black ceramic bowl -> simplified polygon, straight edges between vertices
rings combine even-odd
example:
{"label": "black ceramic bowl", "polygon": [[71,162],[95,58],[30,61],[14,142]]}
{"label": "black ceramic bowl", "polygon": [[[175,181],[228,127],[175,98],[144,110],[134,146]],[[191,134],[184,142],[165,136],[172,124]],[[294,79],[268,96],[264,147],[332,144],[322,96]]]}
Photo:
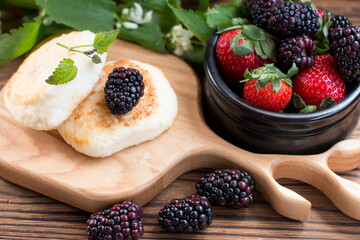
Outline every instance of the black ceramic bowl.
{"label": "black ceramic bowl", "polygon": [[210,126],[217,134],[236,145],[244,149],[255,152],[262,153],[303,154],[311,154],[323,152],[339,141],[347,137],[355,127],[359,118],[360,83],[353,84],[347,94],[347,97],[332,107],[318,112],[304,114],[296,113],[276,113],[261,109],[249,104],[229,88],[222,78],[217,63],[215,49],[216,43],[218,39],[218,35],[214,32],[208,42],[205,55],[205,65],[206,79],[204,89],[205,118]]}

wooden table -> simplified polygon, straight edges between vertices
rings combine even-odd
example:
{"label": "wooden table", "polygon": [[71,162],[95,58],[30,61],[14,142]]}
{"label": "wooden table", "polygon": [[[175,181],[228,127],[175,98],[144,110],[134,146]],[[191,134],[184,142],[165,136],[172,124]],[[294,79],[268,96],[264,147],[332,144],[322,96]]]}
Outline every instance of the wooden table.
{"label": "wooden table", "polygon": [[[265,239],[288,239],[292,238],[305,239],[360,239],[360,222],[348,217],[336,209],[332,203],[318,190],[308,185],[296,181],[283,179],[278,182],[295,191],[310,201],[313,205],[311,213],[308,220],[301,222],[290,220],[277,214],[264,199],[259,191],[255,191],[255,203],[248,209],[235,210],[224,208],[214,207],[214,221],[211,227],[203,232],[195,234],[171,234],[164,232],[157,222],[158,211],[173,198],[181,198],[194,192],[195,181],[210,170],[203,169],[185,174],[175,181],[148,204],[144,206],[144,214],[145,234],[142,239],[246,239],[250,238]],[[86,221],[91,214],[10,183],[0,177],[0,239],[86,239],[85,233]],[[358,0],[313,0],[317,5],[338,14],[345,14],[353,21],[354,25],[360,25],[360,16],[358,12]],[[0,89],[2,87],[23,60],[23,58],[19,58],[0,68]],[[360,168],[339,175],[360,184]],[[355,138],[360,138],[360,124],[350,137]]]}

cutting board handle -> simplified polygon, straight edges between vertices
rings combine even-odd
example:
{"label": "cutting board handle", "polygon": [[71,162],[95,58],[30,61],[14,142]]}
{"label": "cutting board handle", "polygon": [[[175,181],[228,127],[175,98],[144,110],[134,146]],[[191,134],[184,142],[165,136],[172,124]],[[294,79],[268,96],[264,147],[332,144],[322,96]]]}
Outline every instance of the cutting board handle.
{"label": "cutting board handle", "polygon": [[231,161],[230,167],[236,167],[249,171],[253,176],[256,181],[256,187],[263,194],[266,199],[278,213],[286,217],[296,220],[303,220],[307,219],[311,208],[311,203],[301,196],[293,191],[282,186],[276,182],[277,179],[286,178],[298,180],[309,184],[315,187],[324,193],[334,204],[337,208],[345,214],[355,219],[360,220],[360,185],[345,179],[335,174],[332,170],[337,171],[345,171],[353,169],[360,165],[360,140],[346,140],[337,144],[323,154],[313,155],[280,155],[270,154],[266,155],[256,154],[245,151],[230,144],[222,143],[221,148],[214,146],[211,147],[212,155],[223,159],[222,162]]}

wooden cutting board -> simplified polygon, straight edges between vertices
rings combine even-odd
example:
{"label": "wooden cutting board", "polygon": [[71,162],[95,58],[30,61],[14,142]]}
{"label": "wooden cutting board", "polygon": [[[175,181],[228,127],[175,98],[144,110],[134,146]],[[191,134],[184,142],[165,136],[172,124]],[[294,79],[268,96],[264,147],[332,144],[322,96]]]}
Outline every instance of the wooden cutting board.
{"label": "wooden cutting board", "polygon": [[129,199],[144,205],[180,175],[191,170],[201,168],[238,168],[247,170],[254,176],[257,188],[265,197],[279,214],[295,220],[305,220],[310,213],[311,203],[296,193],[278,184],[275,179],[288,178],[300,180],[315,186],[330,198],[334,205],[350,217],[360,220],[360,185],[344,179],[336,175],[332,171],[347,171],[360,166],[360,140],[347,140],[339,143],[323,154],[307,156],[264,155],[250,153],[234,146],[215,135],[206,125],[201,112],[199,81],[191,67],[175,56],[159,54],[127,42],[116,40],[109,50],[108,61],[124,58],[138,60],[152,64],[162,69],[169,80],[178,97],[179,111],[173,126],[155,139],[126,149],[107,158],[91,158],[77,152],[63,141],[56,131],[38,131],[23,127],[16,123],[8,113],[3,102],[3,89],[0,94],[0,175],[7,180],[87,211],[93,212],[106,208],[119,201]]}

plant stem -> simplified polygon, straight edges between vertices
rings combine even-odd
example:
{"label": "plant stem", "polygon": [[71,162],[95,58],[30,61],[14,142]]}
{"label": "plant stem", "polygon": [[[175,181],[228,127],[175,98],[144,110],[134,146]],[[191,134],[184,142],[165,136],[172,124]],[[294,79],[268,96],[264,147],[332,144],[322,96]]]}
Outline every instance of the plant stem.
{"label": "plant stem", "polygon": [[85,47],[93,47],[93,45],[81,45],[72,47],[70,48],[72,49]]}

